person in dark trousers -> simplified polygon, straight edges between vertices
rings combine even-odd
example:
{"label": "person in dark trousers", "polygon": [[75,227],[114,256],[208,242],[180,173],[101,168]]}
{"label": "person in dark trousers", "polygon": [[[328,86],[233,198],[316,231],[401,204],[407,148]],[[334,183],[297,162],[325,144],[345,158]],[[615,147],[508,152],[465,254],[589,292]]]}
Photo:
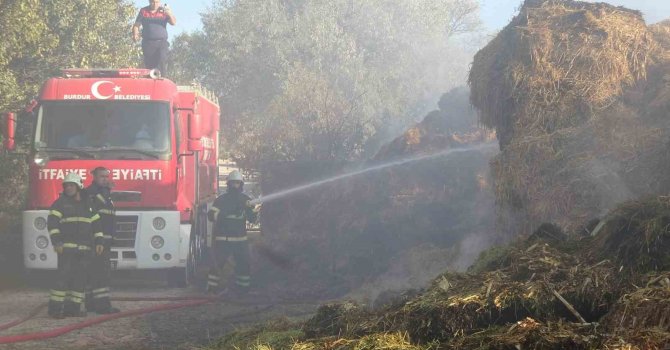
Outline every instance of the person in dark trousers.
{"label": "person in dark trousers", "polygon": [[249,196],[243,193],[244,180],[242,174],[238,171],[232,171],[227,178],[227,192],[217,198],[214,202],[212,207],[208,213],[209,220],[213,222],[212,260],[208,276],[207,291],[211,293],[219,293],[221,288],[221,271],[228,258],[232,255],[235,265],[235,287],[230,290],[234,293],[247,294],[251,284],[248,237],[246,227],[247,221],[252,223],[257,220],[260,207],[251,205]]}
{"label": "person in dark trousers", "polygon": [[119,313],[118,309],[112,307],[110,300],[110,278],[111,272],[110,251],[115,231],[115,208],[111,196],[110,171],[103,167],[97,167],[91,173],[93,176],[93,182],[84,192],[89,202],[94,213],[99,214],[103,236],[103,250],[102,254],[94,256],[88,268],[88,285],[90,289],[86,296],[86,310],[102,314]]}
{"label": "person in dark trousers", "polygon": [[85,297],[86,268],[94,254],[102,255],[103,247],[103,234],[100,221],[100,216],[91,210],[88,200],[82,195],[83,183],[82,177],[75,173],[68,173],[65,177],[63,183],[63,193],[51,206],[47,222],[52,246],[58,255],[58,268],[56,286],[51,290],[48,308],[48,314],[55,318],[86,316],[81,307]]}
{"label": "person in dark trousers", "polygon": [[160,0],[150,0],[148,6],[141,9],[132,28],[132,35],[135,42],[140,41],[140,28],[142,28],[141,34],[143,55],[145,68],[152,69],[158,69],[164,76],[166,72],[166,64],[169,46],[168,40],[167,24],[176,25],[176,19],[168,5],[162,6]]}

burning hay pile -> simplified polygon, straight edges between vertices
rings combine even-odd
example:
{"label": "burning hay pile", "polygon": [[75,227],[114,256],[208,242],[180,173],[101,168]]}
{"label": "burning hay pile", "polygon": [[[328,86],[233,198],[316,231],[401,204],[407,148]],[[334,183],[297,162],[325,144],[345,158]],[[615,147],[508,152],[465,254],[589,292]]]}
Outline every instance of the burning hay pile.
{"label": "burning hay pile", "polygon": [[527,0],[517,16],[475,57],[469,79],[472,90],[471,102],[480,111],[480,121],[485,125],[496,129],[502,152],[492,163],[498,203],[520,215],[520,221],[529,224],[521,230],[525,232],[543,222],[551,221],[573,230],[576,225],[604,212],[614,204],[647,193],[660,193],[668,189],[667,144],[670,133],[666,109],[670,100],[664,76],[670,74],[668,55],[670,47],[667,26],[647,27],[639,12],[605,4],[563,0]]}
{"label": "burning hay pile", "polygon": [[[670,346],[670,266],[633,263],[622,268],[621,252],[642,236],[650,238],[646,250],[635,251],[636,261],[649,261],[668,258],[670,250],[665,249],[669,202],[664,196],[625,203],[611,212],[606,223],[599,228],[595,238],[571,235],[566,239],[555,239],[555,235],[547,235],[547,225],[527,239],[521,240],[494,254],[482,254],[481,259],[490,259],[496,263],[478,263],[470,273],[445,273],[437,277],[430,286],[414,297],[400,300],[380,309],[371,309],[351,303],[323,305],[308,322],[294,325],[295,337],[291,346],[282,347],[271,342],[259,343],[269,349],[514,349],[664,349]],[[286,329],[274,329],[275,334]],[[268,338],[259,335],[256,340]]]}

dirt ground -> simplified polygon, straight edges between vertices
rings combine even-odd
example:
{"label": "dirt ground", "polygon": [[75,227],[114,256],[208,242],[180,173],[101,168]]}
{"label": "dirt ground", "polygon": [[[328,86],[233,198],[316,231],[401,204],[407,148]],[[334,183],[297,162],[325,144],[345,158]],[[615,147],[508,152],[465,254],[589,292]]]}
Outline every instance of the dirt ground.
{"label": "dirt ground", "polygon": [[[195,307],[161,312],[128,318],[118,319],[66,334],[57,338],[6,345],[0,345],[0,349],[131,349],[135,350],[164,349],[196,349],[206,345],[233,330],[269,319],[284,317],[299,319],[310,315],[317,307],[318,302],[304,302],[272,301],[259,290],[258,295],[247,297],[241,301],[243,305],[226,302],[211,303]],[[43,287],[23,288],[0,291],[0,325],[24,317],[35,307],[48,300],[48,289]],[[163,281],[142,279],[116,279],[112,296],[119,297],[172,297],[200,294],[197,290],[190,288],[167,288]],[[39,315],[22,325],[0,332],[0,336],[4,336],[43,331],[83,321],[97,316],[92,314],[85,318],[57,320],[49,319],[44,309]],[[115,306],[123,310],[139,309],[168,302],[114,302]]]}

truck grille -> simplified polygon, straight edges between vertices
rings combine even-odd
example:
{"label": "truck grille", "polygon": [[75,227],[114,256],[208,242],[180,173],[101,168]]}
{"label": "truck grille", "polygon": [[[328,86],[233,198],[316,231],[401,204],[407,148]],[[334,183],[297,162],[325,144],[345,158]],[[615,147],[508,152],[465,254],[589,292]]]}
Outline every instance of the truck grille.
{"label": "truck grille", "polygon": [[112,246],[114,248],[134,248],[135,244],[138,222],[138,216],[120,216],[116,215],[116,230]]}

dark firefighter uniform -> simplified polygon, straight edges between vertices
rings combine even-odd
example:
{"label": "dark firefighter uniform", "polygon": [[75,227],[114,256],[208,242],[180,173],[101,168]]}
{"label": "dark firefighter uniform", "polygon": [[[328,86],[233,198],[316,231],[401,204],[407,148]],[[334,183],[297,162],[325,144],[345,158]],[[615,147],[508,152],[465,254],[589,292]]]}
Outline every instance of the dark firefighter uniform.
{"label": "dark firefighter uniform", "polygon": [[69,197],[63,194],[53,203],[48,216],[48,229],[50,234],[51,242],[54,247],[63,247],[63,252],[58,257],[58,269],[56,286],[52,289],[49,304],[49,315],[54,317],[75,316],[81,313],[81,306],[85,297],[85,288],[87,273],[86,269],[94,254],[95,245],[103,243],[103,233],[101,227],[100,216],[92,211],[87,198],[83,197],[78,201],[73,197]]}
{"label": "dark firefighter uniform", "polygon": [[214,222],[212,239],[213,261],[209,272],[207,290],[213,292],[219,290],[221,279],[221,270],[227,259],[232,256],[235,263],[236,286],[240,292],[246,292],[249,288],[251,283],[249,249],[246,225],[247,221],[254,223],[257,219],[257,214],[248,203],[252,199],[239,189],[233,189],[229,187],[228,191],[217,198],[208,214],[209,220]]}
{"label": "dark firefighter uniform", "polygon": [[115,211],[114,204],[111,198],[111,190],[106,187],[99,186],[94,183],[85,190],[85,195],[88,199],[91,205],[91,209],[100,216],[101,228],[103,235],[103,241],[104,250],[102,254],[93,256],[91,264],[89,268],[88,282],[91,289],[88,302],[87,310],[103,314],[115,311],[111,306],[110,299],[110,278],[111,272],[110,251],[115,231]]}

